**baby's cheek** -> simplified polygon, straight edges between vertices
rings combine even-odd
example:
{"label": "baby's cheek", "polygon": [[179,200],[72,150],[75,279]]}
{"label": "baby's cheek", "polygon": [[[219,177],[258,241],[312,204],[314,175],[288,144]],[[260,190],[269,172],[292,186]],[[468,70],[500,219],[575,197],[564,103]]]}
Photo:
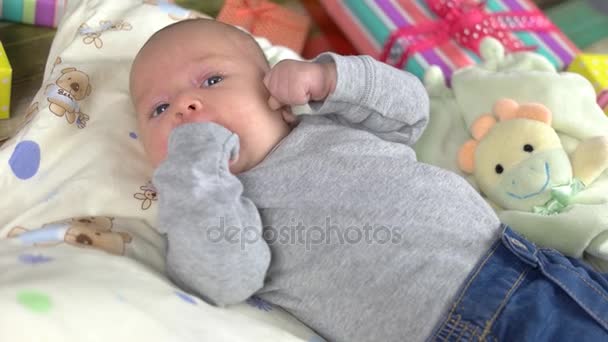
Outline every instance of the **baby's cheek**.
{"label": "baby's cheek", "polygon": [[155,167],[159,165],[166,157],[167,153],[167,139],[160,136],[155,137],[143,136],[143,143],[145,152],[148,159]]}
{"label": "baby's cheek", "polygon": [[162,161],[166,159],[168,152],[168,136],[162,136],[164,137],[159,137],[159,139],[155,141],[155,143],[152,148],[153,148],[152,154],[153,156],[153,162],[155,166],[158,166]]}

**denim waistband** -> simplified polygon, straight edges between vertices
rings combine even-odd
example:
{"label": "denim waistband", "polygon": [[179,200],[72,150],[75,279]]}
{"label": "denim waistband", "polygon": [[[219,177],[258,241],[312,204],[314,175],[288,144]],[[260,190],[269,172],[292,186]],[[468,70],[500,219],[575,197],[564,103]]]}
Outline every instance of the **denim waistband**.
{"label": "denim waistband", "polygon": [[[505,227],[502,237],[503,244],[522,261],[535,268],[540,268],[541,272],[563,290],[604,328],[608,331],[608,295],[606,291],[608,287],[608,282],[605,277],[593,276],[598,273],[593,271],[581,261],[567,258],[560,253],[552,249],[540,249],[508,227]],[[581,295],[581,293],[592,293],[592,296]]]}
{"label": "denim waistband", "polygon": [[514,231],[508,226],[504,226],[503,232],[501,238],[501,243],[505,246],[522,261],[527,264],[533,267],[538,267],[539,263],[538,252],[538,248],[532,243],[525,239]]}
{"label": "denim waistband", "polygon": [[454,340],[469,340],[473,341],[484,340],[498,340],[492,334],[492,327],[513,295],[524,281],[530,272],[540,272],[548,280],[560,288],[608,332],[608,299],[607,295],[608,283],[605,278],[590,270],[584,263],[569,259],[554,250],[539,248],[518,234],[509,227],[505,225],[501,238],[496,242],[473,271],[461,289],[447,315],[430,339],[443,341]]}

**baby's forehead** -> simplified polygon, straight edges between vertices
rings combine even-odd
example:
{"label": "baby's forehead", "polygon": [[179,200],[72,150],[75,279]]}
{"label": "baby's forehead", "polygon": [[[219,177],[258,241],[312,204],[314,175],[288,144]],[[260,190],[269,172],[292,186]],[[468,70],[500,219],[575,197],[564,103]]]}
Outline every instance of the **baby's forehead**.
{"label": "baby's forehead", "polygon": [[201,23],[192,23],[188,25],[171,26],[160,31],[153,35],[140,50],[135,61],[154,59],[164,56],[171,55],[177,60],[177,57],[199,57],[204,54],[210,54],[214,53],[226,55],[237,55],[250,45],[246,44],[247,34],[225,24]]}
{"label": "baby's forehead", "polygon": [[182,21],[168,26],[155,33],[148,41],[146,45],[156,42],[160,42],[164,44],[171,43],[176,43],[184,40],[188,40],[192,43],[201,43],[211,41],[216,43],[220,43],[235,39],[242,38],[248,34],[233,26],[213,20],[207,19],[195,19]]}
{"label": "baby's forehead", "polygon": [[215,54],[230,57],[231,60],[246,63],[257,63],[259,59],[262,65],[266,68],[266,58],[254,38],[247,33],[233,26],[209,20],[187,22],[179,26],[172,25],[158,32],[150,38],[137,55],[135,63],[143,59],[152,62],[161,56],[171,55],[174,61],[185,58],[199,58],[204,55]]}
{"label": "baby's forehead", "polygon": [[233,26],[211,20],[187,20],[169,26],[157,32],[145,43],[136,56],[131,69],[131,81],[130,87],[133,92],[134,82],[136,87],[145,87],[152,74],[156,75],[156,71],[160,68],[167,70],[185,70],[184,67],[209,56],[221,56],[224,66],[228,63],[233,66],[238,65],[256,65],[266,70],[267,66],[265,56],[251,35]]}

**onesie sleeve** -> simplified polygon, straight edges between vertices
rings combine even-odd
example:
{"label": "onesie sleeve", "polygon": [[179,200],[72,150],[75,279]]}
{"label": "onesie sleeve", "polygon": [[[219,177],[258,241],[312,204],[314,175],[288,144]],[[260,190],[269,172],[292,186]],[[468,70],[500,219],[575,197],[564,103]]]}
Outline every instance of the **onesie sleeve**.
{"label": "onesie sleeve", "polygon": [[377,61],[369,56],[342,56],[331,53],[326,53],[315,58],[314,62],[319,63],[335,62],[337,70],[336,90],[323,101],[311,102],[312,115],[321,114],[330,116],[341,123],[350,126],[370,131],[386,140],[412,145],[418,140],[427,124],[429,116],[429,100],[427,92],[422,84],[416,77],[409,73]]}
{"label": "onesie sleeve", "polygon": [[262,226],[259,213],[252,201],[243,196],[243,186],[239,179],[229,171],[228,164],[230,157],[238,153],[239,143],[238,136],[218,124],[208,122],[184,125],[175,129],[170,137],[167,158],[154,173],[153,181],[159,193],[159,230],[166,234],[168,242],[167,259],[168,275],[179,285],[198,294],[212,303],[220,306],[238,303],[244,301],[262,287],[270,261],[270,250],[262,235]]}

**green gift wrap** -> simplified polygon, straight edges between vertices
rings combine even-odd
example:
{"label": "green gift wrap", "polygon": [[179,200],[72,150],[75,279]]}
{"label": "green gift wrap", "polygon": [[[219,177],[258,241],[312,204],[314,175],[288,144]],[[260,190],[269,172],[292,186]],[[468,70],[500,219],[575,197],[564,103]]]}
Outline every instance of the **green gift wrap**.
{"label": "green gift wrap", "polygon": [[583,49],[596,42],[608,37],[608,0],[572,0],[546,10],[546,12],[549,18],[579,47]]}

